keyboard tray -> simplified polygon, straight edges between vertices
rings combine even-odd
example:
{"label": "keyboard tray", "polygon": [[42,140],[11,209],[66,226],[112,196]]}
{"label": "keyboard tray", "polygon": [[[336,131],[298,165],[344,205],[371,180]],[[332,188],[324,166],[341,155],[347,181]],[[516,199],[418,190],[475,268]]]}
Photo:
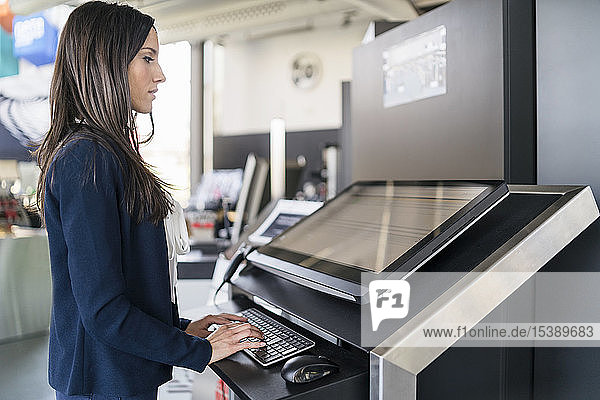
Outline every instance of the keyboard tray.
{"label": "keyboard tray", "polygon": [[321,400],[325,398],[343,398],[344,400],[365,399],[369,397],[369,356],[368,352],[349,350],[332,343],[272,313],[246,298],[236,296],[232,301],[214,306],[206,306],[192,310],[188,310],[183,316],[197,319],[209,314],[216,314],[224,312],[238,314],[243,310],[250,308],[255,308],[282,324],[287,326],[315,343],[314,347],[306,351],[307,354],[324,356],[340,366],[340,372],[309,383],[299,384],[292,384],[285,381],[280,374],[284,361],[277,362],[268,367],[264,368],[245,354],[239,352],[223,360],[214,363],[209,366],[236,394],[236,399],[249,400],[275,400],[279,399],[310,400]]}

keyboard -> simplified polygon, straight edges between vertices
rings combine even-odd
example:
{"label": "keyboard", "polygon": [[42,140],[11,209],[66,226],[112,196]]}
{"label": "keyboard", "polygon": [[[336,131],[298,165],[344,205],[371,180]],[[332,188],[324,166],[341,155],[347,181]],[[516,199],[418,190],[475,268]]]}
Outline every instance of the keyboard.
{"label": "keyboard", "polygon": [[[248,318],[248,322],[260,329],[264,335],[264,341],[267,345],[261,348],[245,349],[243,351],[263,367],[267,367],[313,347],[316,344],[311,340],[303,336],[254,308],[250,308],[241,312],[240,315]],[[262,341],[257,338],[246,338],[241,341]]]}

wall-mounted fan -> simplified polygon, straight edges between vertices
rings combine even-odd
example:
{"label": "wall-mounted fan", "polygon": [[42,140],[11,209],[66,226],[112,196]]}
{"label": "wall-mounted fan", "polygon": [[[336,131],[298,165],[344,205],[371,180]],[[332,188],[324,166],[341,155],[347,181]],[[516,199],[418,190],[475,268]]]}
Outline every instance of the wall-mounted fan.
{"label": "wall-mounted fan", "polygon": [[296,55],[293,59],[292,64],[292,81],[295,86],[301,89],[309,89],[317,86],[321,78],[322,72],[322,64],[320,58],[314,53],[305,52]]}

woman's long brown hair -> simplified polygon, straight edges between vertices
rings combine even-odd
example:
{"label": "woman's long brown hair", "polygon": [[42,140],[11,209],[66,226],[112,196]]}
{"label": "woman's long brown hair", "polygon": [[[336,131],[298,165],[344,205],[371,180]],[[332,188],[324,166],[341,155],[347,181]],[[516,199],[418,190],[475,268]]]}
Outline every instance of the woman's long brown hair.
{"label": "woman's long brown hair", "polygon": [[[140,223],[145,217],[157,225],[172,207],[166,190],[168,186],[151,172],[139,152],[140,141],[137,133],[134,113],[132,109],[128,78],[128,66],[141,48],[154,24],[154,19],[127,5],[110,4],[100,1],[92,1],[79,6],[70,15],[64,27],[59,41],[55,65],[50,91],[51,123],[49,131],[38,148],[33,154],[41,168],[37,201],[43,217],[46,180],[52,162],[62,147],[70,141],[84,139],[95,141],[115,155],[121,165],[125,185],[124,200],[128,213]],[[149,141],[155,131],[152,127],[152,133],[142,143]],[[95,167],[90,165],[91,173],[95,174]]]}

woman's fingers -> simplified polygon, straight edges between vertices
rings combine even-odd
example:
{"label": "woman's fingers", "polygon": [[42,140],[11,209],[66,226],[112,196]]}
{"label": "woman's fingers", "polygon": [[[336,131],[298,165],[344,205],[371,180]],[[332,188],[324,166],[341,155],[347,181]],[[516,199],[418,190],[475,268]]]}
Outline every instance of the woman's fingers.
{"label": "woman's fingers", "polygon": [[254,337],[259,339],[263,339],[264,337],[263,333],[255,327],[249,326],[247,328],[240,330],[231,330],[231,336],[233,340],[237,342],[238,341],[247,337]]}
{"label": "woman's fingers", "polygon": [[250,337],[261,339],[263,338],[262,332],[249,329],[250,330],[246,330],[239,332],[238,332],[231,336],[233,340],[234,344],[245,338]]}
{"label": "woman's fingers", "polygon": [[244,327],[249,325],[248,323],[244,323],[236,322],[235,323],[228,321],[228,323],[220,325],[217,330],[214,331],[214,333],[222,334],[229,331],[236,329],[243,329]]}
{"label": "woman's fingers", "polygon": [[260,339],[264,337],[263,333],[257,328],[247,323],[231,323],[233,324],[224,325],[220,327],[210,335],[213,339],[222,338],[233,337],[234,335],[239,338],[238,341],[245,337],[256,337]]}
{"label": "woman's fingers", "polygon": [[262,342],[253,342],[249,341],[247,342],[241,342],[234,345],[236,349],[235,351],[239,351],[244,349],[255,348],[260,348],[266,346],[266,343]]}
{"label": "woman's fingers", "polygon": [[231,320],[226,318],[219,315],[213,315],[205,317],[205,319],[208,323],[209,321],[209,325],[212,324],[224,325],[232,323],[231,322]]}
{"label": "woman's fingers", "polygon": [[214,332],[207,338],[210,342],[213,348],[213,352],[210,363],[217,361],[245,348],[260,348],[267,344],[263,342],[249,341],[240,342],[240,340],[248,337],[263,338],[263,334],[255,327],[247,323],[239,323],[221,326],[218,330]]}
{"label": "woman's fingers", "polygon": [[222,313],[217,316],[224,318],[225,318],[231,321],[236,321],[247,322],[247,318],[242,316],[237,315],[228,313]]}
{"label": "woman's fingers", "polygon": [[222,325],[231,323],[232,321],[243,322],[247,322],[247,318],[233,314],[226,313],[222,313],[217,315],[209,315],[205,316],[202,320],[208,323],[208,325],[215,324]]}
{"label": "woman's fingers", "polygon": [[246,329],[252,329],[259,332],[261,331],[256,327],[248,323],[234,323],[226,325],[230,331],[234,332],[238,332],[242,331]]}

